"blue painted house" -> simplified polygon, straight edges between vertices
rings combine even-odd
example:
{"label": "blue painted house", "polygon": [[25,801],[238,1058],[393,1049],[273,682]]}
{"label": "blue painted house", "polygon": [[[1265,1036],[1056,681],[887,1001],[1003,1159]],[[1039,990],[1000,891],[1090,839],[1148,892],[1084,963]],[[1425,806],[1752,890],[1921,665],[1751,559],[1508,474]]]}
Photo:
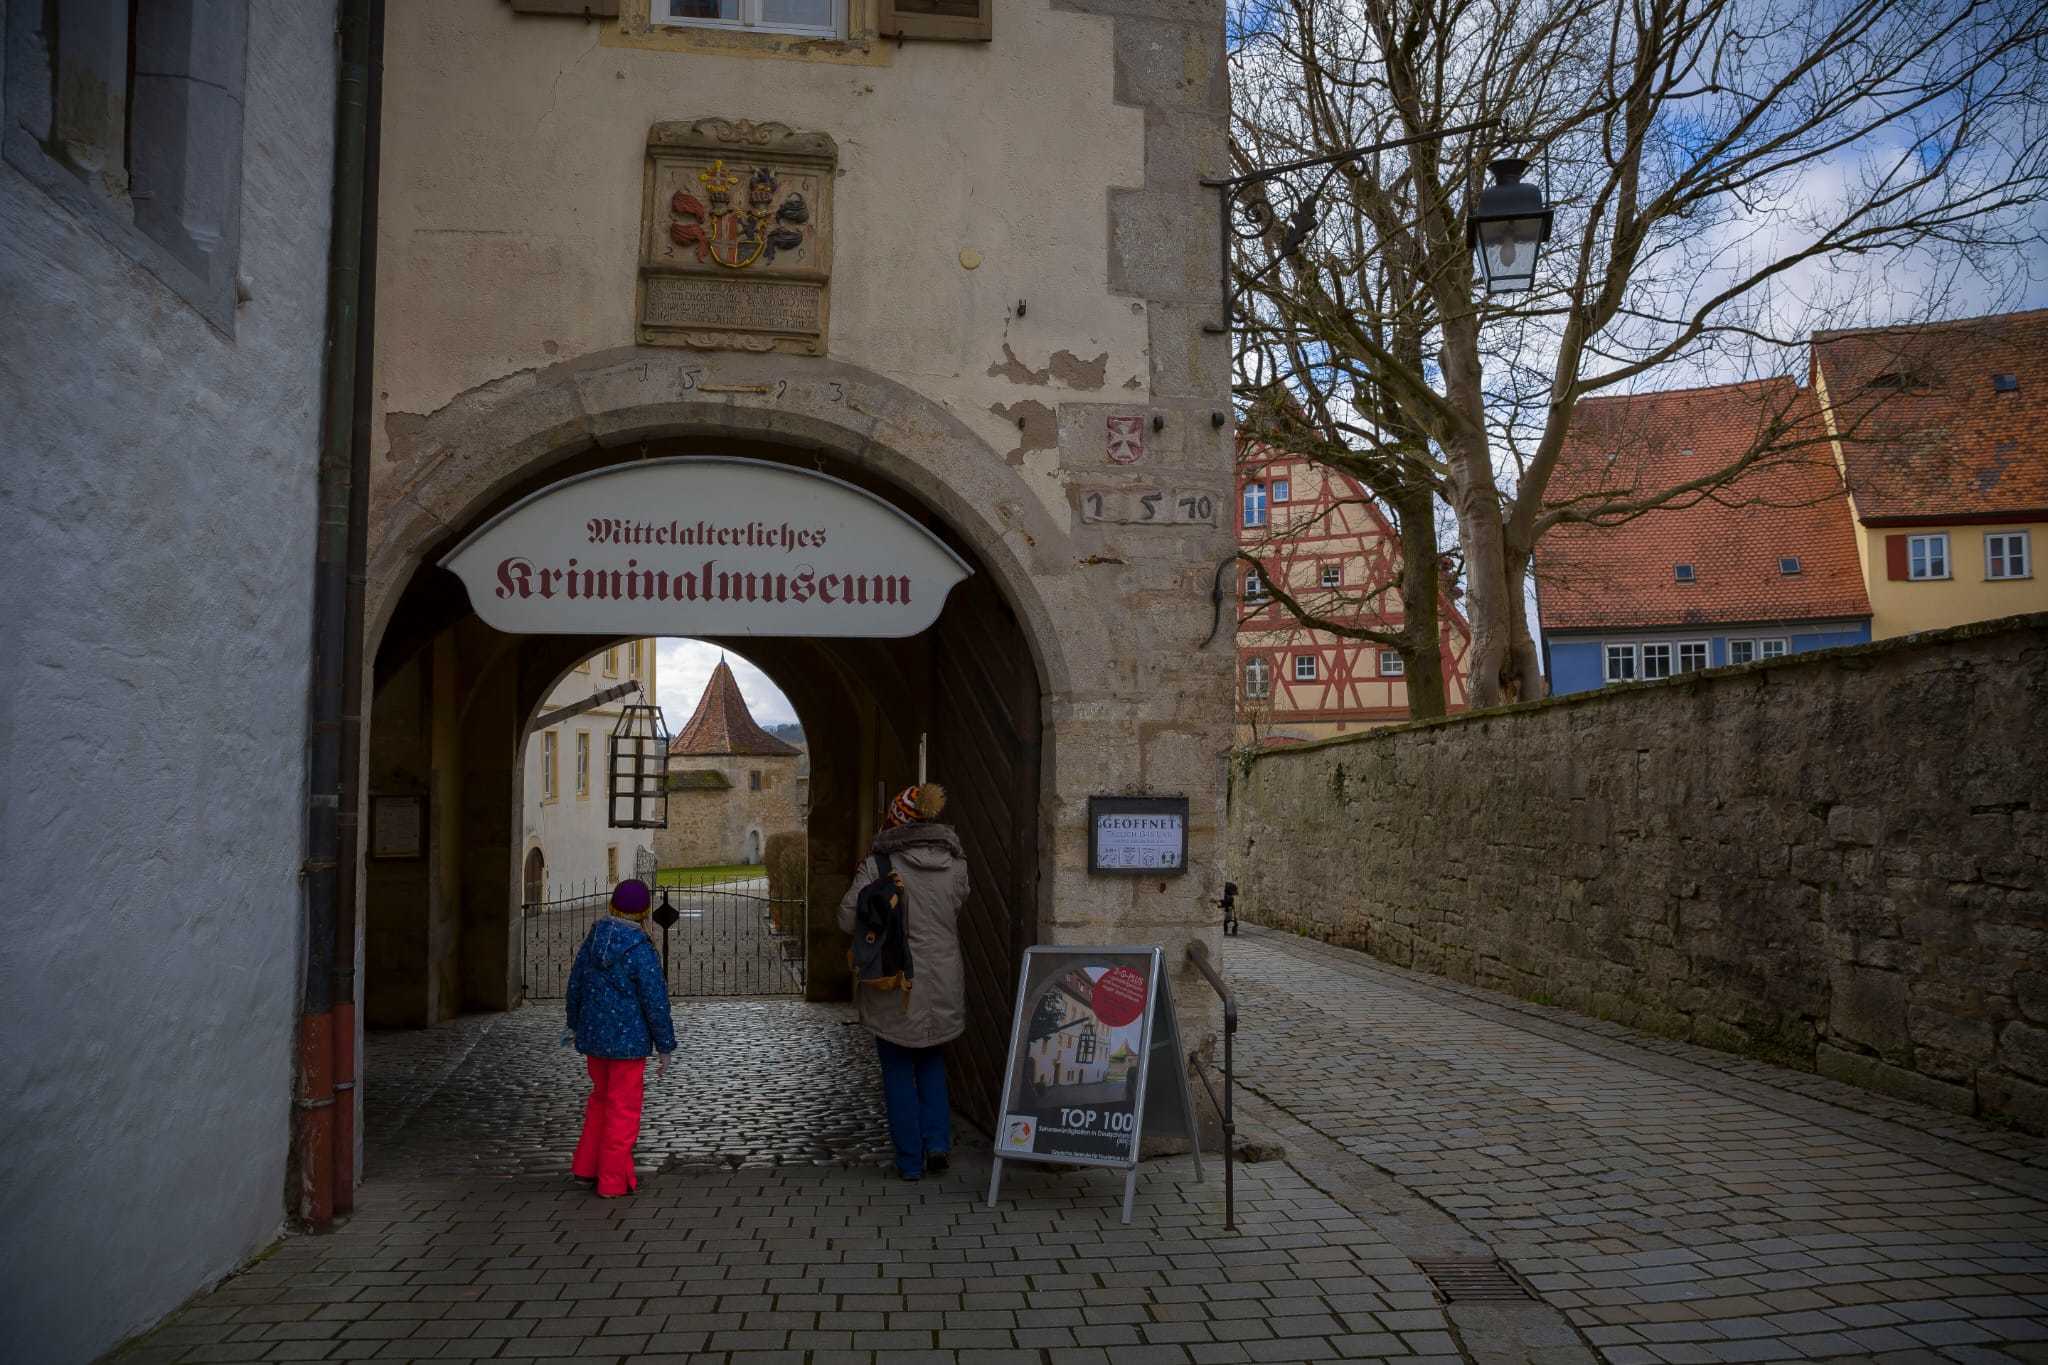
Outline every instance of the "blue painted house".
{"label": "blue painted house", "polygon": [[[1541,541],[1536,569],[1538,615],[1553,695],[1869,641],[1871,610],[1848,498],[1811,390],[1785,378],[1582,401],[1547,498],[1555,525]],[[1670,499],[1670,490],[1695,484],[1708,486]],[[1739,475],[1716,487],[1716,475],[1739,467]]]}

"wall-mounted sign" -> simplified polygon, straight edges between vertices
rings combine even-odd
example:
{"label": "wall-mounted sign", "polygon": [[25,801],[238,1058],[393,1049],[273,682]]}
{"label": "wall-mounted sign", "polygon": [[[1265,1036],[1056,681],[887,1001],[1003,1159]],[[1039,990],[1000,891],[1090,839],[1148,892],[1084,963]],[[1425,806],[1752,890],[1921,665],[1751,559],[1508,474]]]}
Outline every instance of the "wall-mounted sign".
{"label": "wall-mounted sign", "polygon": [[997,1201],[1004,1160],[1117,1167],[1126,1170],[1123,1222],[1131,1218],[1142,1137],[1184,1137],[1194,1144],[1196,1176],[1201,1176],[1198,1136],[1193,1117],[1176,1017],[1159,947],[1033,947],[1026,950],[1015,1006],[997,1126],[989,1203]]}
{"label": "wall-mounted sign", "polygon": [[631,462],[565,480],[516,503],[465,540],[440,562],[462,579],[476,614],[499,631],[531,634],[906,637],[931,626],[951,589],[972,570],[928,530],[882,498],[840,480],[801,468],[730,457],[679,457]]}
{"label": "wall-mounted sign", "polygon": [[832,204],[837,145],[824,133],[800,133],[782,124],[718,118],[654,124],[646,148],[641,255],[637,296],[638,339],[644,344],[818,355],[825,352],[834,219]]}
{"label": "wall-mounted sign", "polygon": [[1089,799],[1089,872],[1140,876],[1179,875],[1187,870],[1187,840],[1188,802],[1185,797],[1136,797],[1094,796]]}
{"label": "wall-mounted sign", "polygon": [[368,857],[375,859],[402,860],[418,859],[424,855],[425,797],[417,795],[389,795],[372,793],[370,797],[370,835]]}

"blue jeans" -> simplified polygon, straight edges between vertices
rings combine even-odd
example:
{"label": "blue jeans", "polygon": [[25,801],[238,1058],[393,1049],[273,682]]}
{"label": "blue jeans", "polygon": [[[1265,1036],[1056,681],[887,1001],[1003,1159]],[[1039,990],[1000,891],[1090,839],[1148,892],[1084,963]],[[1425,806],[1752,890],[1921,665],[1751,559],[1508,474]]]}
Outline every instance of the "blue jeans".
{"label": "blue jeans", "polygon": [[950,1107],[942,1047],[910,1048],[876,1037],[885,1103],[899,1171],[906,1176],[922,1176],[926,1154],[946,1154],[950,1147]]}

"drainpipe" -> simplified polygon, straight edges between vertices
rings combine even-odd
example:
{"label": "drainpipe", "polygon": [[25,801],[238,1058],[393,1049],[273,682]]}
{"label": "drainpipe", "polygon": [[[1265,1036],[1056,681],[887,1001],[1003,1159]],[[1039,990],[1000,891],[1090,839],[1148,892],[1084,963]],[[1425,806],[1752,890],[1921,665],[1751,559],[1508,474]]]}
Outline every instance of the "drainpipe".
{"label": "drainpipe", "polygon": [[354,943],[360,766],[363,587],[367,546],[368,390],[371,339],[367,304],[374,281],[363,250],[373,222],[376,71],[372,61],[381,54],[382,0],[343,0],[340,7],[335,160],[314,572],[313,681],[310,706],[305,884],[306,952],[294,1096],[291,1204],[303,1222],[318,1228],[351,1207],[354,1178]]}

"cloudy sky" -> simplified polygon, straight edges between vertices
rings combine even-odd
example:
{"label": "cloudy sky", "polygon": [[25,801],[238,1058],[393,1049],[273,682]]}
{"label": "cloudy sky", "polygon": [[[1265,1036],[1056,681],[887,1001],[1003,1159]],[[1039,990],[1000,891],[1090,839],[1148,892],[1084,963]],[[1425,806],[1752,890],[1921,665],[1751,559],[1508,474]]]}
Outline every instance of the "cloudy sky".
{"label": "cloudy sky", "polygon": [[[681,728],[690,718],[721,655],[720,648],[696,640],[681,638],[662,638],[658,644],[657,699],[671,733]],[[798,717],[781,691],[759,669],[738,654],[723,652],[756,722],[764,726],[798,721]]]}

